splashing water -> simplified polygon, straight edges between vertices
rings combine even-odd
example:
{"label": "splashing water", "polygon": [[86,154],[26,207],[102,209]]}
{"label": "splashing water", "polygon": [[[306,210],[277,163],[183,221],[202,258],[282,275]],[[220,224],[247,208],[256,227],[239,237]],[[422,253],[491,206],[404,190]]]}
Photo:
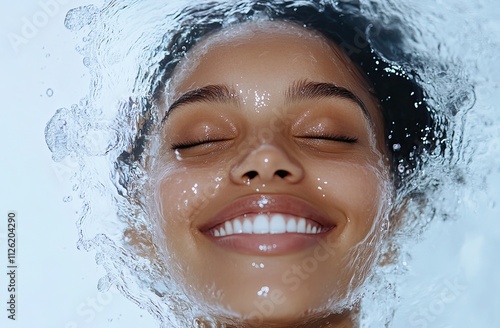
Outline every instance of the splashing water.
{"label": "splashing water", "polygon": [[[254,1],[242,1],[232,4],[222,1],[167,1],[108,1],[101,7],[91,5],[70,10],[66,16],[65,27],[83,37],[83,43],[76,46],[91,74],[90,93],[77,104],[57,111],[46,126],[46,140],[55,161],[71,160],[79,164],[76,179],[78,196],[83,201],[83,210],[78,224],[80,248],[97,251],[97,262],[105,268],[108,274],[98,282],[98,290],[105,291],[115,284],[131,300],[154,315],[163,327],[177,327],[213,325],[205,310],[190,302],[162,259],[170,257],[154,245],[161,245],[162,234],[159,229],[157,210],[151,202],[155,197],[148,187],[148,162],[141,155],[144,150],[148,136],[153,134],[162,117],[149,109],[154,86],[161,82],[161,73],[169,63],[163,62],[173,51],[167,47],[184,27],[196,23],[229,25],[244,16],[257,18],[266,13],[255,11]],[[494,1],[477,2],[453,1],[437,5],[430,1],[360,1],[358,5],[336,0],[330,4],[340,11],[357,10],[370,21],[379,22],[385,27],[382,33],[398,33],[404,36],[404,45],[396,48],[379,37],[368,38],[383,59],[392,64],[396,72],[413,70],[427,95],[426,101],[435,111],[437,141],[443,144],[444,153],[436,152],[428,154],[418,170],[413,171],[402,162],[397,169],[408,177],[396,201],[398,211],[404,209],[403,222],[388,251],[396,255],[393,263],[379,267],[364,291],[362,325],[368,327],[391,320],[396,310],[398,297],[396,287],[407,267],[410,245],[422,236],[432,222],[450,220],[460,216],[460,211],[475,199],[474,192],[482,187],[487,176],[498,171],[499,160],[491,155],[499,152],[500,139],[497,132],[500,115],[495,112],[491,99],[498,84],[499,69],[494,60],[499,44],[487,31],[499,31],[499,26],[487,9],[496,6]],[[185,44],[174,44],[180,54],[171,61],[177,61],[187,49]],[[285,2],[289,8],[310,2],[297,0]],[[277,10],[283,1],[274,1],[269,10]],[[318,11],[330,1],[318,1]],[[394,142],[393,151],[400,151],[401,145]],[[475,24],[483,19],[487,24]]]}

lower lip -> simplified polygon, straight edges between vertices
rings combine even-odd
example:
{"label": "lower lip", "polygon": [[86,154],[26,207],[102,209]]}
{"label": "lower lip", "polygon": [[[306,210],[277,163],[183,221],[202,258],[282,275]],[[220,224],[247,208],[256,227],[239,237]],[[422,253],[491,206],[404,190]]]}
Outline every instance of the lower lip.
{"label": "lower lip", "polygon": [[294,253],[314,246],[318,244],[319,240],[325,238],[326,232],[316,234],[303,234],[295,233],[273,234],[238,234],[221,237],[208,236],[214,243],[223,248],[239,253],[253,255],[282,255]]}

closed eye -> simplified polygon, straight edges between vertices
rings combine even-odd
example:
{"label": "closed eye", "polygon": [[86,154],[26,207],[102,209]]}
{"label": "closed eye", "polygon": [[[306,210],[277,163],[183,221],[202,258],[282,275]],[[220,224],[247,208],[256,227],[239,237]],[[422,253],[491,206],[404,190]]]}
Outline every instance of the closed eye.
{"label": "closed eye", "polygon": [[321,140],[339,142],[349,143],[352,144],[357,142],[359,138],[342,135],[328,134],[323,134],[321,135],[310,135],[298,136],[298,138],[309,139]]}
{"label": "closed eye", "polygon": [[183,141],[176,143],[172,144],[171,149],[174,150],[181,150],[209,144],[211,143],[215,143],[225,141],[227,141],[227,139],[200,139],[196,140],[193,140]]}

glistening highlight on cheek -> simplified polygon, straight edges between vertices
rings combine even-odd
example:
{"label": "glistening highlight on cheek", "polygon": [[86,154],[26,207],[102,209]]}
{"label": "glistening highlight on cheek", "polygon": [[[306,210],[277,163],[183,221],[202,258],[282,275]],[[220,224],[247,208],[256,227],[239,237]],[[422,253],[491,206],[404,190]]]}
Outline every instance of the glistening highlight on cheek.
{"label": "glistening highlight on cheek", "polygon": [[[164,219],[167,226],[172,222],[180,222],[187,227],[193,226],[193,219],[203,211],[209,202],[218,197],[225,183],[223,169],[219,168],[211,168],[197,169],[182,167],[174,167],[165,176],[159,185],[160,191],[160,197],[158,201],[160,202]],[[189,231],[184,232],[189,234]]]}

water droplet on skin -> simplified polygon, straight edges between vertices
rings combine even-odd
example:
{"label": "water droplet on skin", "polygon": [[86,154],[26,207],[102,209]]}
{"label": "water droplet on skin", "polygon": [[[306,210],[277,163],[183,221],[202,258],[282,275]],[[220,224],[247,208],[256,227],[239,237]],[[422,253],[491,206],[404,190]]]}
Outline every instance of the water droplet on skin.
{"label": "water droplet on skin", "polygon": [[264,268],[264,264],[262,263],[258,263],[252,262],[252,267],[259,269]]}
{"label": "water droplet on skin", "polygon": [[175,154],[177,160],[181,161],[182,159],[182,157],[179,151],[180,150],[175,150],[174,154]]}
{"label": "water droplet on skin", "polygon": [[268,286],[265,286],[261,287],[260,291],[257,292],[258,296],[268,297],[267,296],[269,291],[269,287]]}
{"label": "water droplet on skin", "polygon": [[257,202],[259,207],[262,208],[264,208],[265,205],[269,204],[269,199],[264,196],[261,196],[261,199]]}

